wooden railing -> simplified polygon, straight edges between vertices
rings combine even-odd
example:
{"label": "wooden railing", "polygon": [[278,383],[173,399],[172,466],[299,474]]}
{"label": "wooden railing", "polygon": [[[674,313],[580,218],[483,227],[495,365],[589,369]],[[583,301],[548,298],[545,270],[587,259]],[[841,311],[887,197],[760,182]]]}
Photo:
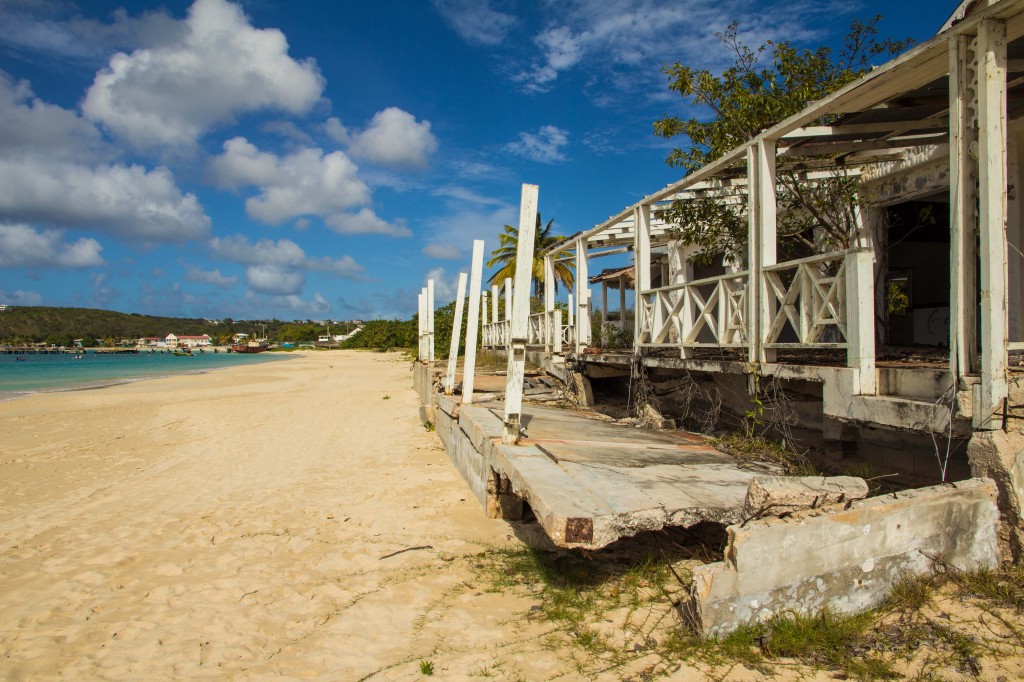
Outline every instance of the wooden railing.
{"label": "wooden railing", "polygon": [[764,267],[762,271],[771,311],[764,343],[765,348],[847,348],[846,289],[846,257],[849,251],[838,251]]}
{"label": "wooden railing", "polygon": [[494,323],[490,323],[482,326],[481,343],[484,348],[504,348],[508,347],[510,322],[506,320],[502,320]]}
{"label": "wooden railing", "polygon": [[641,292],[642,324],[639,336],[639,345],[646,347],[744,347],[748,344],[746,326],[746,292],[748,272],[742,271]]}

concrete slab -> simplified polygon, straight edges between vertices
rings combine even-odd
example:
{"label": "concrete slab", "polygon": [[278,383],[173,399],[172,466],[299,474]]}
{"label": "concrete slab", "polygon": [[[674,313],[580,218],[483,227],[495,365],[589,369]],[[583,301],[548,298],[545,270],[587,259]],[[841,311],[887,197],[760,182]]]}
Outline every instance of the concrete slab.
{"label": "concrete slab", "polygon": [[726,524],[740,521],[747,488],[757,473],[739,468],[735,459],[710,447],[701,437],[683,433],[651,431],[604,421],[587,414],[525,404],[523,418],[528,434],[517,446],[500,445],[501,404],[491,403],[462,407],[458,424],[487,459],[491,469],[528,503],[551,539],[559,546],[597,549],[626,536],[671,525],[692,525],[706,520]]}

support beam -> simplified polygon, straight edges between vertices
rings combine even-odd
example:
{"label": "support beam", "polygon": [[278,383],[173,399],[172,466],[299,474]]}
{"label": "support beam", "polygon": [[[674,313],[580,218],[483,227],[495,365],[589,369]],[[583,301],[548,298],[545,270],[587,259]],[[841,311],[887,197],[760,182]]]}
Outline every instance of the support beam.
{"label": "support beam", "polygon": [[480,311],[481,317],[481,327],[485,327],[488,323],[488,294],[487,290],[483,290],[480,295],[481,297],[481,307]]}
{"label": "support beam", "polygon": [[504,283],[505,309],[505,321],[511,321],[512,317],[513,286],[513,282],[512,278],[505,278]]}
{"label": "support beam", "polygon": [[425,304],[426,292],[425,288],[421,290],[418,296],[418,359],[423,362],[426,362],[427,358],[426,335],[425,331],[426,327],[426,308]]}
{"label": "support beam", "polygon": [[539,189],[536,185],[524,184],[522,188],[515,277],[513,293],[509,351],[505,399],[503,443],[510,444],[518,442],[521,433],[523,388],[529,317],[530,293]]}
{"label": "support beam", "polygon": [[855,208],[858,228],[854,243],[850,245],[854,250],[845,257],[846,282],[847,350],[847,366],[856,370],[857,383],[854,391],[861,395],[875,395],[877,391],[877,376],[875,364],[875,348],[874,241],[873,236],[875,232],[872,217],[864,215],[869,209],[858,204]]}
{"label": "support beam", "polygon": [[579,353],[591,343],[591,327],[587,243],[586,239],[577,239],[576,252],[576,263],[575,286],[577,307],[576,322],[576,352]]}
{"label": "support beam", "polygon": [[492,316],[491,316],[493,323],[497,323],[500,321],[499,312],[499,293],[500,289],[498,284],[491,284],[491,296]]}
{"label": "support beam", "polygon": [[568,298],[567,312],[568,318],[568,324],[570,327],[574,325],[574,298],[572,293],[568,293]]}
{"label": "support beam", "polygon": [[464,362],[464,374],[462,396],[462,403],[472,403],[474,386],[476,349],[477,348],[478,312],[480,308],[480,296],[483,262],[484,240],[474,240],[472,258],[470,282],[470,292],[465,355]]}
{"label": "support beam", "polygon": [[619,306],[620,328],[624,333],[626,329],[626,314],[627,310],[626,297],[626,277],[624,274],[620,274],[619,279]]}
{"label": "support beam", "polygon": [[461,339],[462,329],[463,308],[467,282],[467,273],[459,273],[457,289],[457,295],[454,314],[453,327],[451,337],[447,371],[444,384],[444,393],[451,396],[454,390],[459,344]]}
{"label": "support beam", "polygon": [[994,414],[1007,396],[1007,285],[1006,234],[1007,213],[1006,174],[1007,165],[1006,80],[1006,27],[1004,21],[986,20],[979,25],[978,35],[979,213],[981,316],[981,392],[974,418],[978,428],[996,428]]}
{"label": "support beam", "polygon": [[[651,289],[651,208],[649,204],[640,204],[634,212],[634,352],[640,352],[639,345],[641,338],[642,330],[647,326],[647,322],[644,318],[643,292]],[[622,314],[623,330],[625,330],[625,319],[624,314],[625,302],[624,284],[619,285],[624,287],[620,291],[620,299],[623,310]]]}
{"label": "support beam", "polygon": [[435,330],[434,324],[435,292],[435,284],[433,279],[429,279],[427,283],[426,306],[427,304],[427,350],[428,362],[433,363],[435,359],[435,340],[434,336]]}
{"label": "support beam", "polygon": [[950,266],[951,282],[950,341],[950,372],[957,379],[978,372],[977,321],[978,300],[977,283],[977,162],[969,152],[976,141],[976,129],[972,123],[976,109],[976,62],[970,59],[970,37],[961,35],[950,38],[949,116],[950,136],[950,205],[951,239]]}
{"label": "support beam", "polygon": [[554,326],[553,317],[555,309],[555,260],[554,256],[550,254],[544,257],[544,308],[545,312],[544,323],[544,343],[546,353],[550,354],[554,351],[555,341],[553,337],[554,333]]}

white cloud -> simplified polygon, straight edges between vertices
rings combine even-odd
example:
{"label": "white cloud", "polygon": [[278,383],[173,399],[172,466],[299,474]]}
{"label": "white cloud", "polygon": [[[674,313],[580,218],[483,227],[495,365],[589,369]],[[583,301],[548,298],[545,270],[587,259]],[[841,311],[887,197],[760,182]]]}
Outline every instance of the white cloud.
{"label": "white cloud", "polygon": [[219,185],[230,188],[257,186],[259,194],[246,200],[246,210],[250,216],[265,223],[275,225],[289,219],[307,215],[319,215],[325,218],[345,211],[350,208],[368,203],[370,199],[370,188],[357,176],[358,168],[343,152],[337,151],[325,155],[321,149],[305,148],[283,157],[260,151],[244,137],[236,137],[224,143],[224,153],[211,160],[209,168],[212,179]]}
{"label": "white cloud", "polygon": [[351,135],[349,131],[336,116],[328,118],[323,127],[325,133],[334,141],[347,145],[351,140]]}
{"label": "white cloud", "polygon": [[98,73],[83,102],[83,113],[142,150],[163,145],[191,145],[204,133],[219,124],[232,121],[237,114],[264,109],[279,110],[295,114],[307,112],[319,99],[325,82],[313,60],[299,62],[289,57],[287,40],[279,29],[254,29],[240,7],[221,0],[196,0],[184,22],[184,30],[177,40],[113,56],[106,67]]}
{"label": "white cloud", "polygon": [[423,286],[426,287],[428,280],[434,280],[434,303],[435,307],[447,304],[456,298],[458,276],[449,276],[444,268],[439,267],[431,270],[424,276]]}
{"label": "white cloud", "polygon": [[246,268],[246,284],[255,292],[276,295],[292,295],[297,294],[301,291],[305,281],[304,275],[300,272],[274,265],[253,265]]}
{"label": "white cloud", "polygon": [[331,307],[321,293],[317,292],[312,300],[306,302],[296,295],[278,296],[274,296],[271,300],[272,305],[285,309],[291,312],[308,318],[328,312]]}
{"label": "white cloud", "polygon": [[544,163],[551,163],[566,159],[563,149],[568,143],[568,132],[553,125],[545,125],[540,128],[536,134],[525,132],[519,133],[519,140],[507,143],[504,147],[506,151],[528,159]]}
{"label": "white cloud", "polygon": [[335,214],[328,216],[325,220],[328,227],[339,234],[378,234],[399,237],[411,236],[412,232],[408,228],[404,220],[398,219],[394,223],[390,223],[380,218],[371,209],[364,208],[355,214]]}
{"label": "white cloud", "polygon": [[500,44],[518,21],[515,16],[493,9],[489,0],[434,0],[435,8],[459,36],[471,44],[475,44],[491,46]]}
{"label": "white cloud", "polygon": [[12,292],[8,292],[0,288],[0,304],[10,305],[31,306],[38,306],[42,304],[43,300],[42,295],[37,292],[19,289]]}
{"label": "white cloud", "polygon": [[245,280],[251,290],[261,293],[285,296],[300,293],[305,282],[304,272],[323,272],[344,278],[358,278],[365,272],[364,268],[350,256],[309,258],[298,244],[288,239],[276,241],[265,239],[251,243],[243,234],[224,237],[215,237],[207,243],[213,256],[222,260],[246,265]]}
{"label": "white cloud", "polygon": [[94,126],[69,110],[45,103],[34,97],[28,81],[14,82],[0,71],[0,221],[29,222],[62,227],[86,227],[131,239],[154,242],[179,242],[205,237],[210,231],[210,221],[194,194],[183,194],[166,168],[148,170],[138,165],[113,164],[106,161],[113,153]]}
{"label": "white cloud", "polygon": [[427,245],[421,250],[424,254],[430,257],[449,260],[454,260],[462,258],[463,252],[458,248],[450,244],[438,244],[432,243]]}
{"label": "white cloud", "polygon": [[430,121],[417,121],[413,115],[396,107],[389,107],[375,114],[368,127],[363,131],[353,134],[348,131],[338,122],[337,127],[328,122],[329,135],[344,137],[343,130],[349,138],[348,143],[350,152],[355,156],[368,159],[379,164],[393,166],[410,166],[418,168],[425,167],[429,156],[437,150],[438,143],[431,131]]}
{"label": "white cloud", "polygon": [[89,238],[81,238],[73,242],[62,241],[62,234],[56,230],[38,231],[27,225],[8,225],[0,224],[0,267],[31,267],[82,268],[102,265],[104,261],[101,255],[102,247],[96,240]]}
{"label": "white cloud", "polygon": [[0,71],[0,155],[7,157],[29,157],[53,159],[79,159],[83,157],[91,158],[108,152],[100,134],[93,124],[80,118],[75,112],[43,102],[35,96],[28,81],[22,80],[15,83],[7,73]]}
{"label": "white cloud", "polygon": [[193,194],[182,194],[169,171],[163,167],[148,171],[140,166],[102,165],[92,168],[70,163],[52,163],[30,159],[22,161],[0,158],[0,219],[38,223],[64,227],[88,227],[125,238],[150,242],[182,242],[205,237],[210,233],[211,221]]}
{"label": "white cloud", "polygon": [[238,276],[228,276],[222,275],[219,269],[208,271],[190,265],[185,268],[184,281],[196,282],[208,284],[221,288],[229,288],[235,286],[238,282]]}
{"label": "white cloud", "polygon": [[109,283],[110,278],[108,273],[97,273],[92,276],[93,289],[91,302],[95,305],[103,306],[107,305],[114,299],[120,297],[121,292],[113,287]]}

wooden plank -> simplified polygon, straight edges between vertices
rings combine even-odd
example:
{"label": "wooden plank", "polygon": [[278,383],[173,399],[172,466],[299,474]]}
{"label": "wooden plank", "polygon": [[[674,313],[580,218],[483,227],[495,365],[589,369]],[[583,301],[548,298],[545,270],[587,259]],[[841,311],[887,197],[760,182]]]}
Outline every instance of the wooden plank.
{"label": "wooden plank", "polygon": [[[648,323],[644,318],[644,309],[641,303],[640,293],[651,289],[651,207],[647,204],[641,204],[634,210],[634,222],[636,226],[634,238],[634,288],[634,343],[640,342],[642,331]],[[625,285],[620,285],[621,308],[620,317],[625,330]]]}
{"label": "wooden plank", "polygon": [[499,286],[496,284],[492,284],[491,289],[492,322],[496,324],[500,321],[499,314]]}
{"label": "wooden plank", "polygon": [[426,291],[424,287],[418,295],[418,359],[426,363],[427,357],[425,328],[426,328],[426,312],[425,301]]}
{"label": "wooden plank", "polygon": [[995,428],[993,416],[1007,395],[1007,302],[1006,221],[1007,217],[1006,152],[1006,28],[1004,22],[987,20],[979,25],[977,42],[978,76],[979,174],[979,216],[981,319],[981,380],[980,413],[974,415],[975,426],[981,428]]}
{"label": "wooden plank", "polygon": [[504,279],[505,314],[504,318],[506,322],[510,322],[512,318],[513,285],[513,281],[511,277]]}
{"label": "wooden plank", "polygon": [[472,403],[475,377],[475,362],[477,345],[478,313],[480,306],[480,295],[482,275],[484,244],[484,240],[474,240],[471,267],[469,308],[467,323],[466,348],[464,362],[464,374],[462,396],[462,403]]}
{"label": "wooden plank", "polygon": [[504,423],[503,442],[514,445],[520,438],[524,373],[529,317],[530,296],[539,189],[536,185],[523,184],[521,196],[515,279],[511,309],[510,339],[504,410]]}
{"label": "wooden plank", "polygon": [[755,190],[757,194],[758,246],[756,253],[757,272],[751,274],[751,279],[748,285],[748,292],[755,292],[757,315],[754,321],[748,321],[749,328],[756,331],[756,339],[749,337],[752,348],[757,347],[757,362],[775,362],[775,353],[760,346],[766,338],[767,329],[775,312],[775,297],[767,295],[765,284],[761,273],[765,267],[775,265],[777,261],[777,205],[776,154],[775,143],[770,140],[759,140],[754,148],[757,167]]}
{"label": "wooden plank", "polygon": [[467,279],[467,274],[460,271],[457,288],[457,294],[451,338],[447,370],[444,386],[445,395],[452,395],[454,389],[459,343],[461,339],[463,310]]}
{"label": "wooden plank", "polygon": [[576,269],[575,286],[577,306],[576,339],[576,352],[580,353],[591,341],[591,329],[588,263],[588,248],[586,240],[581,238],[577,240],[576,257]]}
{"label": "wooden plank", "polygon": [[543,337],[544,341],[545,351],[549,354],[553,352],[555,344],[553,336],[553,313],[555,309],[555,260],[553,255],[544,256],[543,262],[544,266],[544,309],[547,314],[545,317]]}

